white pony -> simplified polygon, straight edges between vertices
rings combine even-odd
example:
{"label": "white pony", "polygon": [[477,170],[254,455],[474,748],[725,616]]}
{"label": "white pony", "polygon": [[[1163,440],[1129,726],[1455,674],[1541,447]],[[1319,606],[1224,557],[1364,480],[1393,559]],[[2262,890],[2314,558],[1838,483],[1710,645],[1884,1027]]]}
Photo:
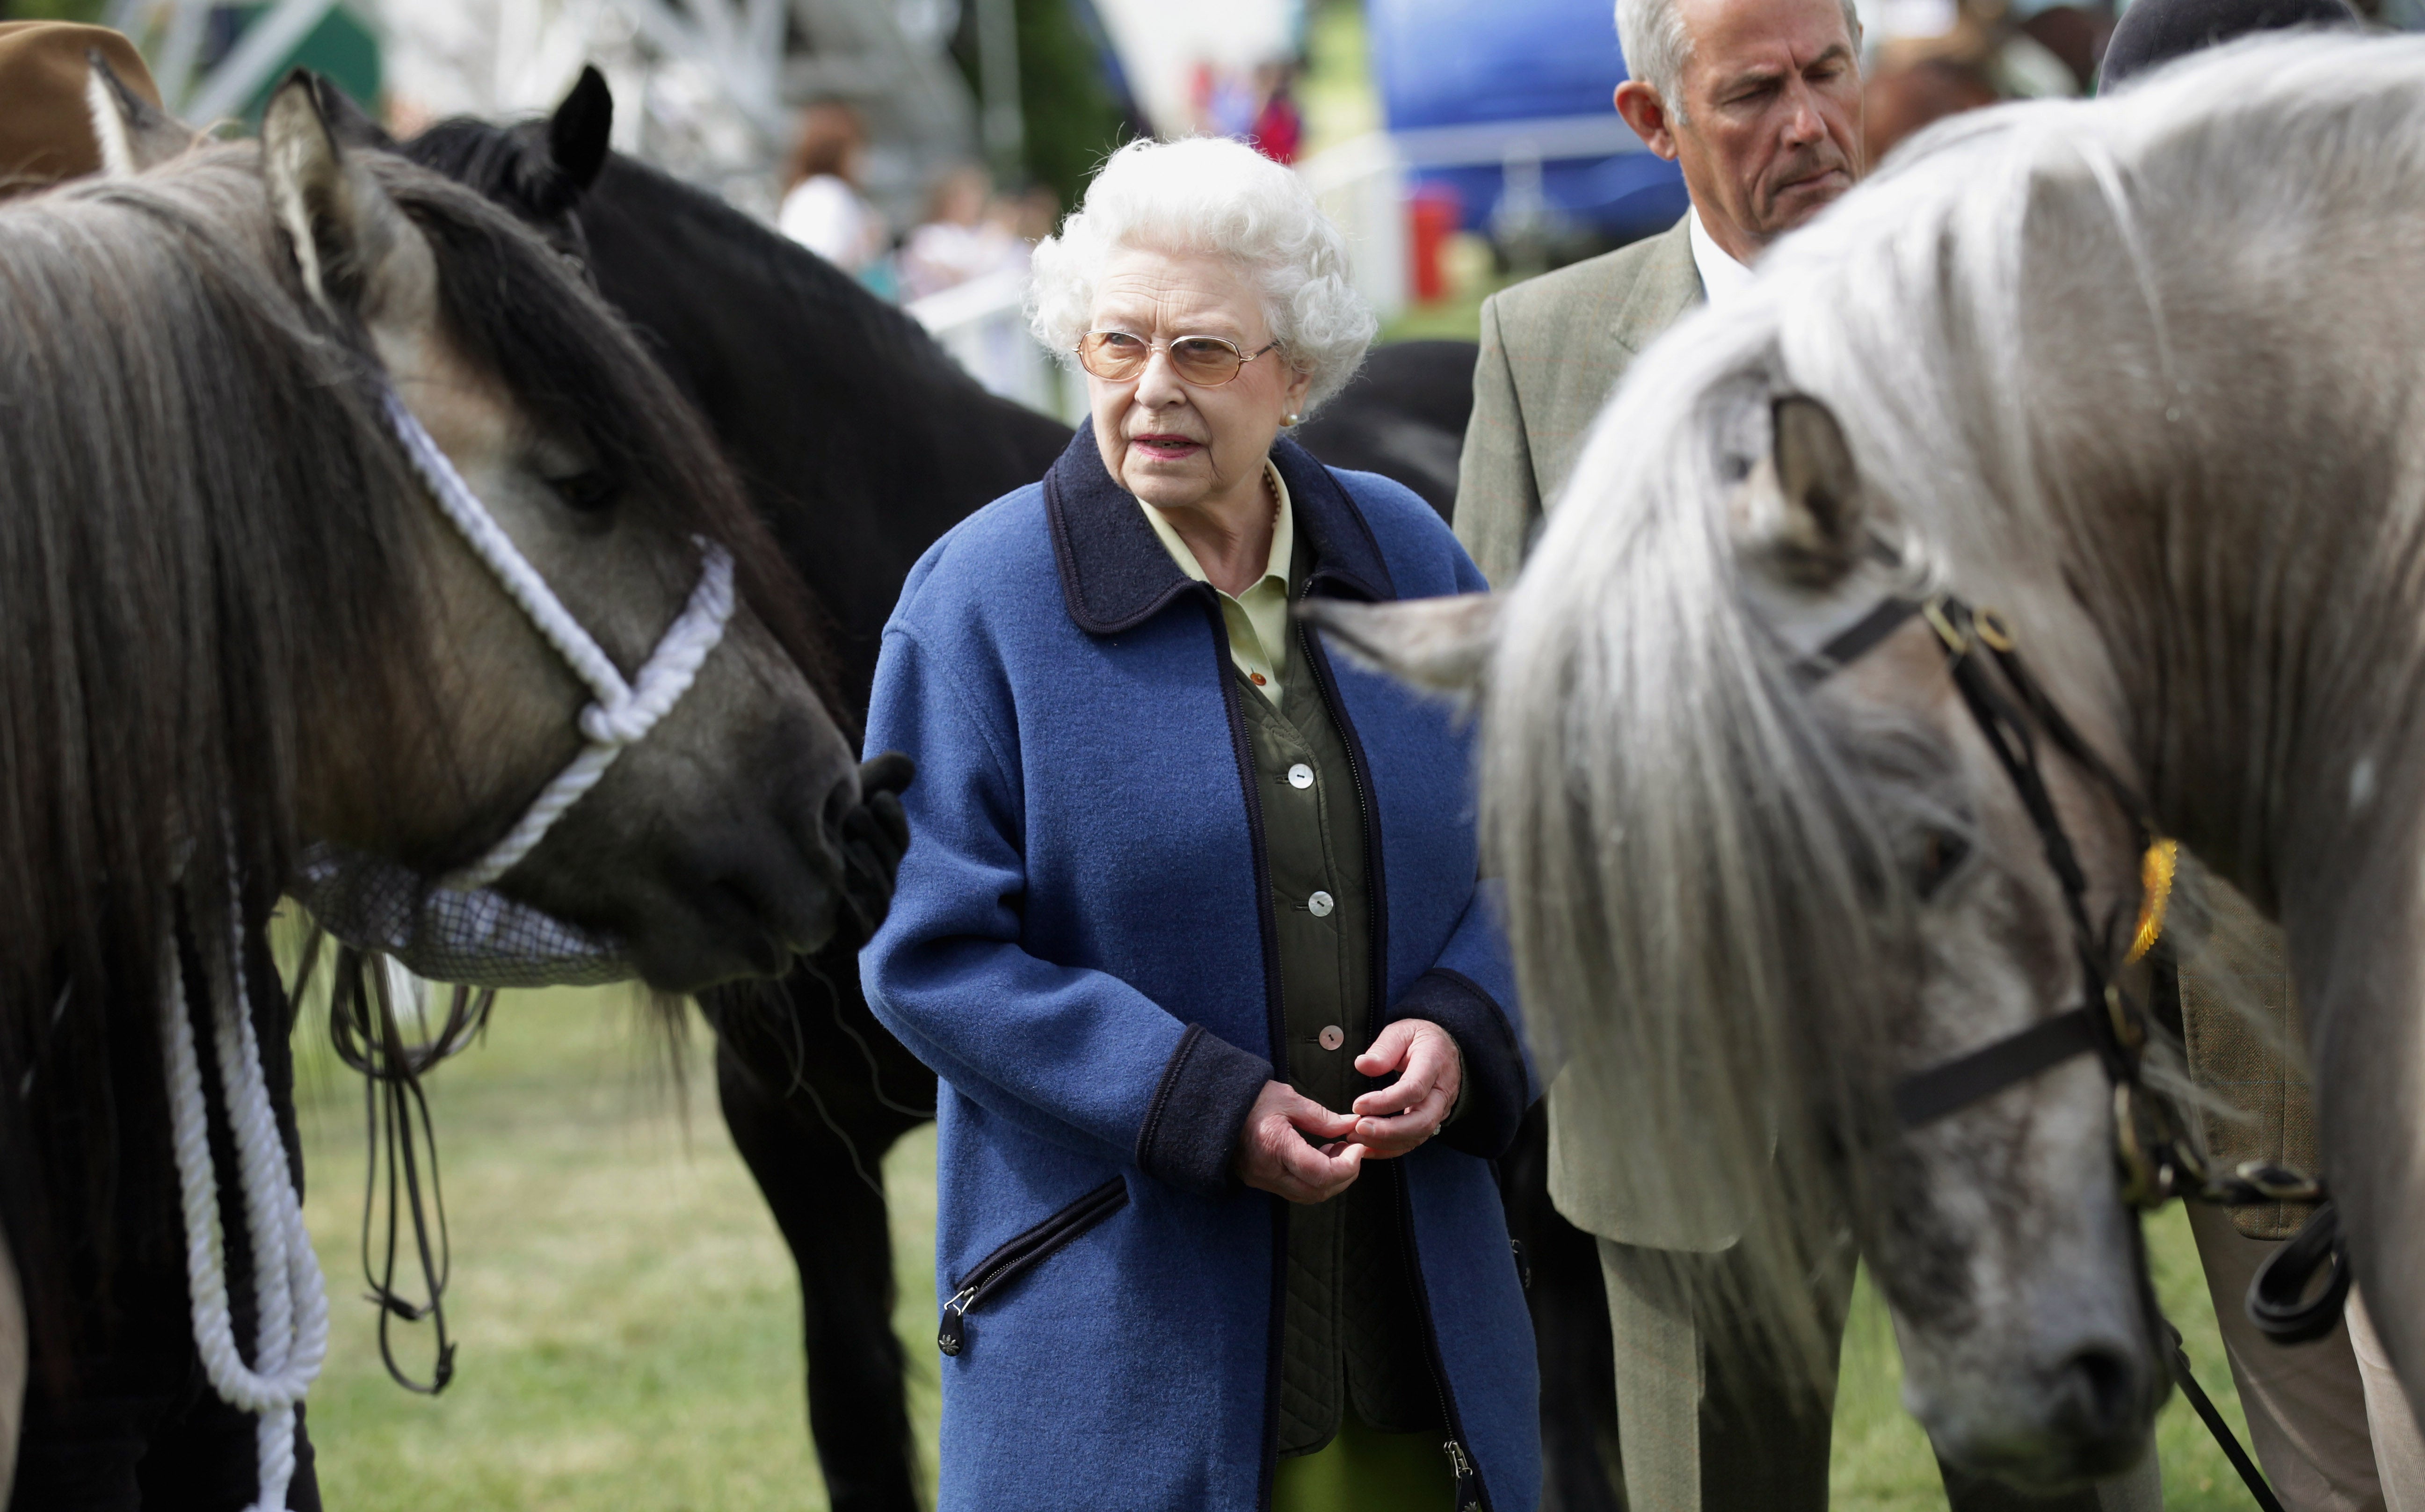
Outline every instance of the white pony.
{"label": "white pony", "polygon": [[2015,105],[1946,123],[1768,257],[1749,296],[1682,324],[1631,370],[1520,582],[1507,597],[1325,614],[1334,630],[1415,681],[1479,687],[1485,824],[1531,1021],[1567,1066],[1556,1093],[1597,1119],[1616,1189],[1642,1212],[1742,1238],[1731,1309],[1789,1366],[1823,1370],[1826,1336],[1804,1278],[1841,1244],[1858,1244],[1892,1309],[1907,1364],[1906,1399],[1949,1460],[2027,1483],[2076,1482],[2135,1460],[2165,1388],[2134,1219],[2116,1189],[2114,1096],[2096,1056],[2074,1057],[1917,1129],[1890,1115],[1890,1091],[1919,1072],[2073,1008],[2120,959],[2140,898],[2135,815],[2040,719],[2023,720],[2086,881],[2078,930],[2040,832],[1954,684],[1938,634],[1915,616],[1832,676],[1811,677],[1809,658],[1888,600],[1947,592],[1999,611],[2048,699],[2149,817],[2284,924],[2310,1037],[2326,1162],[2370,1310],[2413,1394],[2425,1389],[2425,1141],[2417,1120],[2425,978],[2425,40],[2301,38],[2253,42],[2188,62],[2112,101]]}

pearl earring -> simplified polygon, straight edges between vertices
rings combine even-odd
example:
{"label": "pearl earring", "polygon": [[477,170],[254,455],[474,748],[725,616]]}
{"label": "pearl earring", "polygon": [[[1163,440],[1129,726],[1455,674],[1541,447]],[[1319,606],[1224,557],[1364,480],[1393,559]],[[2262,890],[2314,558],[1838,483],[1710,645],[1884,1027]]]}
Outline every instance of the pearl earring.
{"label": "pearl earring", "polygon": [[1302,417],[1300,413],[1294,412],[1288,412],[1284,418],[1284,424],[1288,426],[1293,427],[1301,422]]}

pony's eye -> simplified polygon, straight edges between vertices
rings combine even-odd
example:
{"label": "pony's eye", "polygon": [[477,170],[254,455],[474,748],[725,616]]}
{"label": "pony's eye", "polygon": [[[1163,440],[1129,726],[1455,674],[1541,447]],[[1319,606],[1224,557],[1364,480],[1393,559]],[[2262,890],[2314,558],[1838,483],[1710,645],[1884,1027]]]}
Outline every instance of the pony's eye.
{"label": "pony's eye", "polygon": [[1970,844],[1961,835],[1946,829],[1932,829],[1926,834],[1913,880],[1917,894],[1923,902],[1937,893],[1970,852]]}
{"label": "pony's eye", "polygon": [[616,480],[603,471],[591,470],[547,479],[549,485],[568,507],[585,513],[600,512],[611,505],[618,490]]}

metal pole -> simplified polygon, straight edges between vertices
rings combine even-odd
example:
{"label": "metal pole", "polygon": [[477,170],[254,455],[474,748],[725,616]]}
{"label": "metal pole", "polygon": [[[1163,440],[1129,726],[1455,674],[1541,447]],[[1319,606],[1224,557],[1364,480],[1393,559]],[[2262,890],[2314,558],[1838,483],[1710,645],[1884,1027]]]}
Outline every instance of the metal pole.
{"label": "metal pole", "polygon": [[1020,110],[1016,0],[975,0],[982,105],[982,137],[996,183],[1008,188],[1024,179],[1023,124]]}
{"label": "metal pole", "polygon": [[187,96],[193,86],[193,74],[210,8],[209,0],[171,0],[169,24],[154,77],[169,114],[182,118],[188,115]]}
{"label": "metal pole", "polygon": [[185,105],[185,114],[204,126],[222,116],[240,110],[288,58],[333,7],[336,0],[279,0],[278,4],[253,20],[231,53],[194,89]]}

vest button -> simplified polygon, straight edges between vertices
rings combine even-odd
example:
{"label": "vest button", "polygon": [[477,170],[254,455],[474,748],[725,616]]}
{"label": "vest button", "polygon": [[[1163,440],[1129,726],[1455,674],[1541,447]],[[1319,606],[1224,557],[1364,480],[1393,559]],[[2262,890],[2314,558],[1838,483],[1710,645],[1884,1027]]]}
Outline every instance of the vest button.
{"label": "vest button", "polygon": [[1332,913],[1336,903],[1331,894],[1324,891],[1316,891],[1309,897],[1308,906],[1309,910],[1316,918],[1326,917]]}
{"label": "vest button", "polygon": [[1287,774],[1287,780],[1293,787],[1301,790],[1310,788],[1314,781],[1314,774],[1309,765],[1299,762],[1290,767]]}
{"label": "vest button", "polygon": [[1343,1031],[1337,1025],[1328,1025],[1321,1029],[1318,1036],[1318,1042],[1325,1051],[1336,1051],[1341,1048],[1344,1042]]}

